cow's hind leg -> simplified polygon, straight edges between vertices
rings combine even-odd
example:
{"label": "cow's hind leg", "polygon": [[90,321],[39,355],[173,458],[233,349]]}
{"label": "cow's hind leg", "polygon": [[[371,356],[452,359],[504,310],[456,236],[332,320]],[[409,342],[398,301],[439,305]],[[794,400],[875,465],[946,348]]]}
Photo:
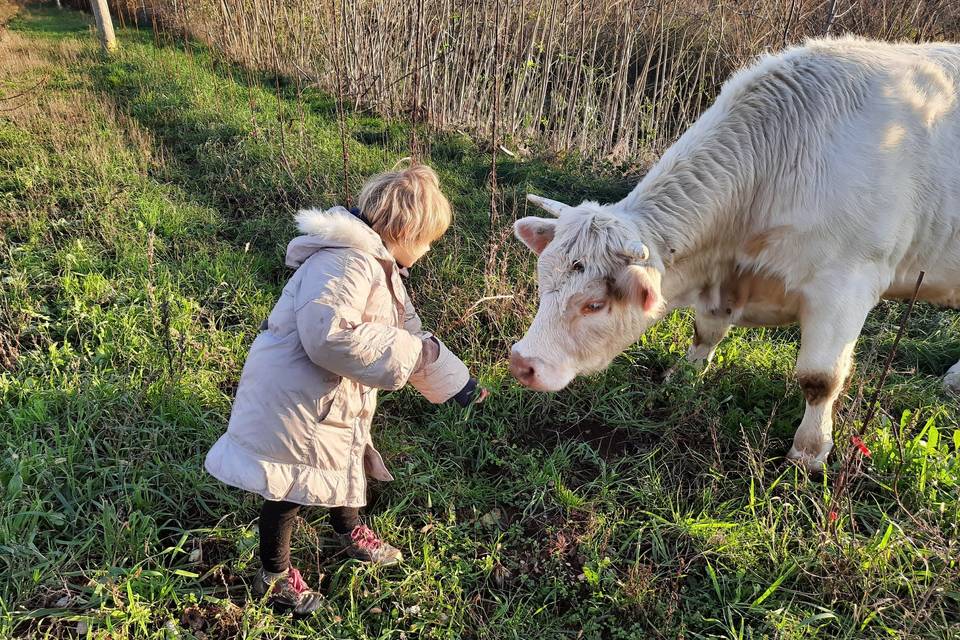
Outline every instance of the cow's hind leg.
{"label": "cow's hind leg", "polygon": [[[877,300],[865,291],[850,290],[833,300],[812,300],[801,315],[801,344],[796,367],[797,378],[806,399],[806,410],[787,457],[803,463],[809,471],[820,471],[833,445],[832,433],[835,409],[851,367],[853,350],[867,314]],[[822,290],[831,290],[825,286]]]}
{"label": "cow's hind leg", "polygon": [[944,378],[944,385],[947,391],[957,394],[960,394],[960,362],[958,362],[948,370]]}
{"label": "cow's hind leg", "polygon": [[687,352],[687,360],[703,369],[713,358],[719,344],[728,332],[731,326],[727,319],[718,319],[702,313],[698,313],[695,319],[694,335],[692,343]]}

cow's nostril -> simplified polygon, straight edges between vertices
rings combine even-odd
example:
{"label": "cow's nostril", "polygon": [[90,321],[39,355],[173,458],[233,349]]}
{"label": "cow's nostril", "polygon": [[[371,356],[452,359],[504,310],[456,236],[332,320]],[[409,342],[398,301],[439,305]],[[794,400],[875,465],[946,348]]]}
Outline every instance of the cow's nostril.
{"label": "cow's nostril", "polygon": [[510,355],[510,373],[520,382],[526,385],[531,383],[534,379],[536,375],[536,370],[531,360],[530,360],[514,352]]}

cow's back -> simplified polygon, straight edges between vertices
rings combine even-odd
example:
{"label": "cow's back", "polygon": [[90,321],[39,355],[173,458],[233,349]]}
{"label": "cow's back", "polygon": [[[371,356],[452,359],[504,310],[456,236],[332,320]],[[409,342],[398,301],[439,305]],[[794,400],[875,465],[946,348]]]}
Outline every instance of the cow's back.
{"label": "cow's back", "polygon": [[728,104],[731,119],[758,93],[766,92],[780,97],[764,103],[771,112],[766,114],[767,164],[759,166],[758,208],[751,213],[753,230],[785,229],[775,255],[782,273],[809,273],[813,254],[822,262],[861,263],[873,261],[895,273],[894,281],[915,280],[917,271],[926,270],[931,283],[945,289],[960,285],[960,45],[944,44],[915,45],[879,43],[855,38],[815,40],[758,65],[761,72],[741,85],[737,101]]}
{"label": "cow's back", "polygon": [[956,306],[960,287],[960,45],[948,44],[893,45],[856,41],[840,44],[838,55],[848,55],[855,61],[863,59],[872,67],[877,84],[854,133],[858,142],[847,143],[856,153],[840,157],[852,168],[838,171],[839,176],[857,172],[864,178],[847,180],[847,203],[869,223],[854,242],[876,241],[877,245],[891,250],[886,257],[894,274],[888,295],[899,298],[903,289],[911,289],[920,270],[926,271],[925,297],[938,303]]}

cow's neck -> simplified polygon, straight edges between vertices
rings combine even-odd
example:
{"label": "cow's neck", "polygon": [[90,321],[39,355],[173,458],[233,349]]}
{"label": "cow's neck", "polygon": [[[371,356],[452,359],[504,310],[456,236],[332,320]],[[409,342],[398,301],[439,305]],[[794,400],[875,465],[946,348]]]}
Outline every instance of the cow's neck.
{"label": "cow's neck", "polygon": [[753,150],[749,140],[739,139],[737,132],[718,127],[705,134],[694,127],[678,141],[627,198],[620,203],[622,210],[636,222],[643,240],[653,244],[665,267],[661,288],[670,306],[686,306],[690,294],[710,284],[717,276],[718,268],[733,267],[737,250],[750,228],[757,183]]}

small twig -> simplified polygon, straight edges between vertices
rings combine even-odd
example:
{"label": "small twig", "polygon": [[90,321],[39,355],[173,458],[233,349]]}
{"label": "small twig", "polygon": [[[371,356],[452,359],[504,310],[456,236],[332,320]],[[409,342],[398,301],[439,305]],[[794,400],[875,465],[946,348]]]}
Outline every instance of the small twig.
{"label": "small twig", "polygon": [[477,308],[481,303],[494,300],[505,299],[510,299],[514,298],[514,294],[508,294],[504,295],[485,296],[479,299],[468,308],[464,315],[465,316],[469,316],[471,312]]}
{"label": "small twig", "polygon": [[[383,86],[380,91],[382,93],[417,73],[441,60],[447,56],[447,51],[444,51],[430,60],[422,64],[417,66],[388,83]],[[358,91],[353,99],[358,103],[364,101],[369,93],[375,85],[375,81],[370,81],[364,89]],[[384,101],[382,99],[368,103],[368,106],[374,106]]]}
{"label": "small twig", "polygon": [[[43,87],[49,79],[49,73],[40,79],[37,83],[19,93],[8,96],[0,96],[0,101],[11,101],[19,98],[28,96],[39,89],[42,89]],[[28,102],[24,102],[8,107],[0,108],[0,112],[7,112],[14,111],[23,107]]]}
{"label": "small twig", "polygon": [[782,46],[786,48],[791,27],[792,27],[793,19],[796,7],[796,0],[793,0],[790,5],[782,36]]}
{"label": "small twig", "polygon": [[836,10],[837,0],[831,0],[830,4],[827,11],[827,15],[822,33],[823,37],[829,34],[837,16],[836,15]]}
{"label": "small twig", "polygon": [[925,271],[920,271],[913,294],[907,307],[902,316],[898,331],[884,364],[878,384],[871,398],[866,416],[860,426],[859,431],[861,435],[875,414],[880,392],[889,372],[898,346],[904,334],[911,314],[917,299],[922,282],[925,275]]}
{"label": "small twig", "polygon": [[0,101],[6,101],[15,99],[26,95],[41,87],[42,85],[46,83],[50,76],[46,74],[35,84],[21,92],[10,96],[0,96]]}
{"label": "small twig", "polygon": [[[851,439],[859,441],[876,413],[880,393],[888,375],[899,344],[907,328],[910,316],[916,301],[926,272],[920,271],[913,294],[906,309],[902,315],[898,331],[890,350],[884,363],[878,383],[870,400],[866,414],[860,425],[854,429]],[[836,531],[836,509],[834,505],[838,503],[845,494],[851,477],[854,462],[859,460],[863,454],[861,441],[857,444],[849,448],[844,458],[840,471],[834,484],[834,490],[828,502],[829,525],[834,532]]]}
{"label": "small twig", "polygon": [[[350,163],[346,132],[346,108],[344,102],[344,98],[346,91],[344,77],[346,70],[346,64],[340,40],[335,40],[336,48],[340,53],[340,57],[334,57],[337,86],[336,100],[337,116],[339,128],[343,169],[343,200],[348,207],[351,205],[349,178],[349,169]],[[345,34],[340,34],[338,29],[342,27],[345,31],[344,23],[346,14],[344,0],[340,2],[340,27],[334,20],[335,38],[342,35],[345,40]],[[333,10],[336,15],[337,9],[335,5]]]}
{"label": "small twig", "polygon": [[473,313],[482,303],[495,300],[510,299],[514,298],[514,294],[508,294],[506,295],[497,295],[481,297],[475,302],[464,312],[462,316],[451,325],[451,329],[459,327],[467,321],[473,314]]}

